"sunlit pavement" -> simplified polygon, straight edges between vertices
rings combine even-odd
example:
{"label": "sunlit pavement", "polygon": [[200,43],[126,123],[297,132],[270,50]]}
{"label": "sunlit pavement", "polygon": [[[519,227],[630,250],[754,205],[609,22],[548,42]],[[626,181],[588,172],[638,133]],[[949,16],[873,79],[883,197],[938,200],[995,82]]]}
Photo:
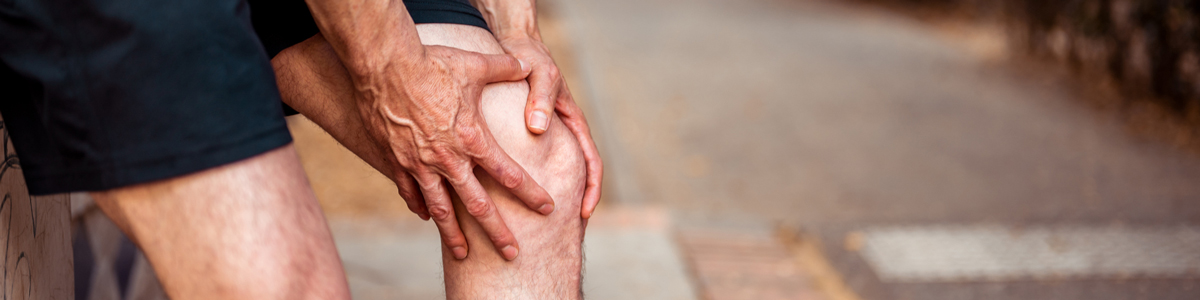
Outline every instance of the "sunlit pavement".
{"label": "sunlit pavement", "polygon": [[[673,238],[668,214],[663,209],[606,207],[590,222],[585,242],[586,261],[583,292],[588,299],[676,299],[680,300],[697,299],[680,251]],[[442,279],[439,238],[433,224],[412,218],[367,219],[361,218],[333,218],[331,225],[355,299],[444,299],[444,285]]]}
{"label": "sunlit pavement", "polygon": [[[376,172],[310,122],[300,117],[292,117],[289,122],[299,154],[328,219],[355,299],[445,299],[439,239],[436,228],[432,222],[421,221],[407,210],[389,180]],[[584,249],[586,258],[583,290],[588,299],[607,300],[642,299],[699,299],[687,264],[696,260],[686,258],[676,239],[676,223],[667,209],[606,203],[596,211],[588,226]]]}
{"label": "sunlit pavement", "polygon": [[[588,100],[589,115],[607,158],[608,202],[630,205],[656,205],[672,211],[680,224],[719,224],[728,219],[745,219],[804,232],[837,272],[830,273],[854,292],[832,296],[874,299],[1200,299],[1200,277],[1194,230],[1200,219],[1200,158],[1131,134],[1118,119],[1089,108],[1062,81],[1036,71],[1014,69],[987,50],[906,18],[831,1],[781,0],[611,0],[607,1],[555,0],[552,5],[571,42],[573,58],[578,64],[576,91]],[[701,279],[694,279],[702,296],[715,297]],[[958,260],[927,256],[932,251]]]}
{"label": "sunlit pavement", "polygon": [[[597,221],[588,233],[585,293],[592,299],[1199,299],[1194,227],[1200,223],[1200,158],[1132,135],[1116,119],[1086,108],[1061,81],[1035,72],[1008,68],[987,43],[964,42],[920,23],[883,12],[829,2],[798,0],[607,0],[545,0],[543,32],[587,114],[606,160],[606,194],[597,217],[619,221]],[[298,151],[332,224],[356,299],[435,299],[443,297],[435,228],[409,214],[390,183],[306,121],[291,119]]]}

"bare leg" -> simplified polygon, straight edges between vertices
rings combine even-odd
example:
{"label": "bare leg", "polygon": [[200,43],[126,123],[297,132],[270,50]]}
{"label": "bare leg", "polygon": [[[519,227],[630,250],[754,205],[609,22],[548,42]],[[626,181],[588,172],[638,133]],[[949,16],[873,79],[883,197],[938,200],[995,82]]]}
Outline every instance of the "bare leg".
{"label": "bare leg", "polygon": [[[582,153],[574,137],[557,118],[553,118],[550,127],[544,135],[533,136],[525,130],[523,112],[529,87],[524,81],[489,85],[484,91],[483,110],[488,126],[503,149],[527,170],[555,199],[556,211],[547,217],[530,210],[483,172],[475,172],[495,201],[499,212],[522,245],[520,256],[509,263],[492,247],[487,236],[456,199],[456,211],[472,251],[466,260],[455,260],[447,249],[442,249],[448,299],[580,299],[583,230],[585,223],[579,216],[585,177]],[[385,174],[390,174],[379,150],[366,135],[354,105],[352,84],[332,48],[319,35],[283,52],[273,60],[284,100],[329,132],[344,145]],[[502,53],[499,45],[488,31],[472,26],[443,24],[420,24],[418,30],[423,43],[449,46],[485,53]]]}
{"label": "bare leg", "polygon": [[101,192],[91,193],[97,205],[142,248],[167,292],[174,299],[349,299],[349,293],[344,273],[325,220],[292,146],[288,145],[245,160],[180,177]]}

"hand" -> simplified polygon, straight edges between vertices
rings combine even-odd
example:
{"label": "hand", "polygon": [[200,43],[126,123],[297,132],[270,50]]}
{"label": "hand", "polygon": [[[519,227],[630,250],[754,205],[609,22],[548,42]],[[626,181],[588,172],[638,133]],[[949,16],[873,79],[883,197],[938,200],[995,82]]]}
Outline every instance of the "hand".
{"label": "hand", "polygon": [[529,67],[509,55],[487,55],[441,46],[426,46],[418,57],[397,58],[378,72],[355,83],[359,91],[358,107],[368,131],[384,150],[394,173],[392,177],[411,209],[424,219],[432,218],[439,228],[443,241],[457,259],[467,257],[467,243],[455,217],[450,195],[443,182],[449,182],[470,214],[476,218],[495,246],[506,259],[515,259],[519,248],[516,239],[505,224],[492,201],[472,171],[478,165],[530,207],[544,214],[549,214],[555,209],[550,195],[530,177],[527,172],[501,149],[488,129],[480,110],[481,93],[484,85],[491,82],[520,80],[528,74]]}
{"label": "hand", "polygon": [[591,135],[590,130],[582,112],[573,99],[564,79],[550,55],[547,47],[537,37],[522,36],[513,38],[502,38],[498,40],[506,52],[531,65],[531,72],[527,78],[531,88],[525,111],[526,124],[529,131],[535,134],[543,134],[548,127],[550,114],[556,111],[566,126],[577,138],[583,151],[587,169],[587,179],[585,192],[581,208],[581,217],[587,219],[591,216],[600,199],[600,189],[603,173],[603,164]]}

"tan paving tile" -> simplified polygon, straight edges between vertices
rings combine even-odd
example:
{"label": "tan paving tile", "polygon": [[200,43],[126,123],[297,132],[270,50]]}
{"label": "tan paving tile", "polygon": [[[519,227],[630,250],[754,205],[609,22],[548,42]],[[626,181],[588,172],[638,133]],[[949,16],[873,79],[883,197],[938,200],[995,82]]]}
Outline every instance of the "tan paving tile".
{"label": "tan paving tile", "polygon": [[745,234],[734,231],[725,231],[702,229],[681,231],[677,236],[686,261],[704,299],[712,300],[725,299],[824,299],[812,283],[811,277],[804,270],[800,269],[785,245],[769,235],[761,235]]}

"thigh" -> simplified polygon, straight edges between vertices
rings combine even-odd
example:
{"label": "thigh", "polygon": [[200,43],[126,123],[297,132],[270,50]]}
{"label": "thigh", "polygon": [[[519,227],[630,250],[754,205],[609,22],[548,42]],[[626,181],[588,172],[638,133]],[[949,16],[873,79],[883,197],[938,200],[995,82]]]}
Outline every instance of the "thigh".
{"label": "thigh", "polygon": [[169,294],[174,298],[221,299],[348,298],[348,292],[339,259],[326,223],[292,146],[288,145],[247,159],[185,176],[93,193],[96,202],[144,251]]}

